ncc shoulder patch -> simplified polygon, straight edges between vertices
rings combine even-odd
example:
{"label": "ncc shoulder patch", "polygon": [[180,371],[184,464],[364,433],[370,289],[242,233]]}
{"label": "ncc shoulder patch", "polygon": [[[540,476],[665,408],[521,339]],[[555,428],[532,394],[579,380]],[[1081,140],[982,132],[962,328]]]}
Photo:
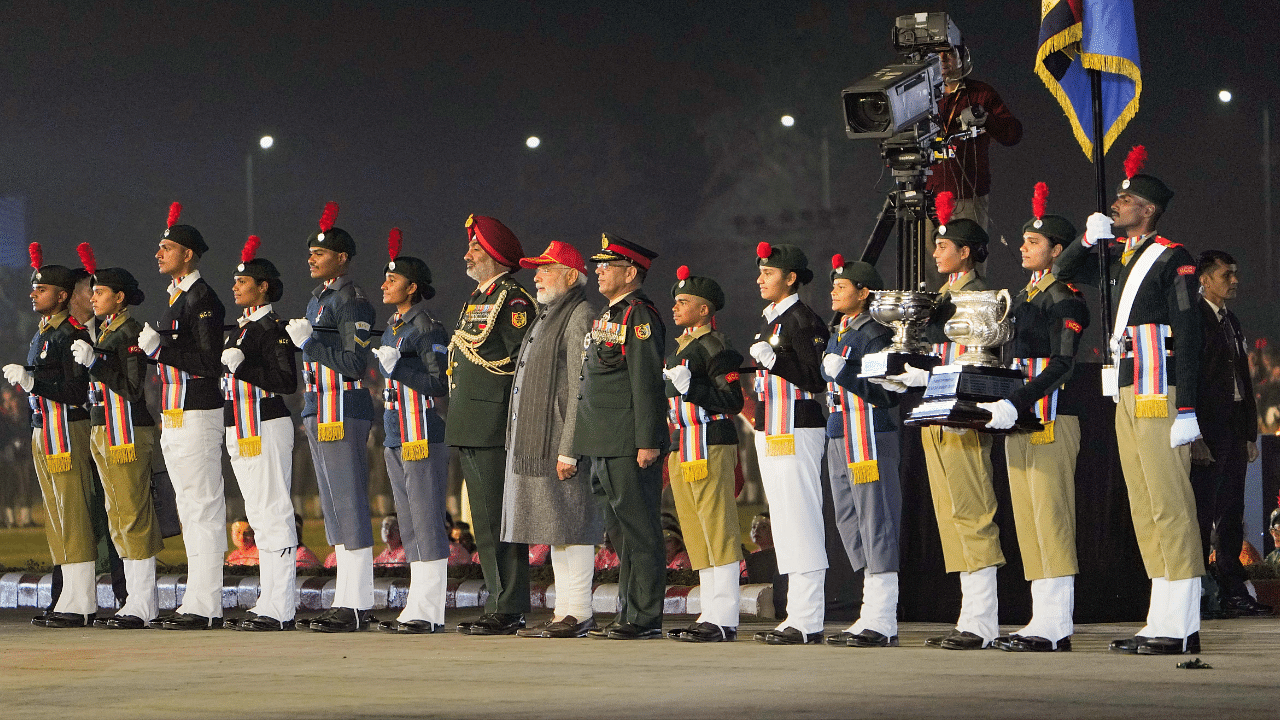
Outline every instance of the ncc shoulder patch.
{"label": "ncc shoulder patch", "polygon": [[204,311],[199,313],[198,317],[201,319],[207,319],[212,317],[212,311]]}
{"label": "ncc shoulder patch", "polygon": [[730,384],[739,380],[740,376],[739,372],[735,371],[731,371],[725,375],[725,381]]}
{"label": "ncc shoulder patch", "polygon": [[634,332],[637,338],[641,340],[647,339],[652,335],[652,330],[650,322],[634,326]]}
{"label": "ncc shoulder patch", "polygon": [[511,312],[511,321],[514,328],[522,328],[527,324],[528,316],[527,312]]}
{"label": "ncc shoulder patch", "polygon": [[139,354],[144,354],[141,348],[136,345],[128,347],[127,351],[128,353]]}
{"label": "ncc shoulder patch", "polygon": [[516,296],[510,299],[508,304],[512,306],[527,306],[529,303],[525,298]]}
{"label": "ncc shoulder patch", "polygon": [[284,345],[290,345],[292,344],[291,340],[287,337],[283,337],[278,340],[278,343]]}
{"label": "ncc shoulder patch", "polygon": [[1196,271],[1196,266],[1192,265],[1184,265],[1177,268],[1177,274],[1184,276],[1194,275]]}
{"label": "ncc shoulder patch", "polygon": [[1064,328],[1069,329],[1073,331],[1078,334],[1082,333],[1082,326],[1076,321],[1072,319],[1068,318],[1064,320]]}

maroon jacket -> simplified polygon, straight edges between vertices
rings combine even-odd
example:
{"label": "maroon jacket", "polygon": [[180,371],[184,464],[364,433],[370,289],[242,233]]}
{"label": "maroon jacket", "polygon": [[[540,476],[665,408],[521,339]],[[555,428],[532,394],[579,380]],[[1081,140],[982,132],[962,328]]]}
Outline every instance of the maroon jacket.
{"label": "maroon jacket", "polygon": [[945,95],[939,103],[939,115],[945,124],[943,135],[948,136],[961,131],[960,114],[968,106],[979,105],[986,109],[988,114],[984,132],[974,139],[958,141],[954,158],[942,161],[934,165],[926,187],[934,193],[951,191],[957,199],[984,196],[990,193],[990,177],[988,154],[992,138],[1007,146],[1017,145],[1023,136],[1022,123],[1014,117],[997,92],[989,85],[980,81],[967,79],[962,81],[956,92]]}

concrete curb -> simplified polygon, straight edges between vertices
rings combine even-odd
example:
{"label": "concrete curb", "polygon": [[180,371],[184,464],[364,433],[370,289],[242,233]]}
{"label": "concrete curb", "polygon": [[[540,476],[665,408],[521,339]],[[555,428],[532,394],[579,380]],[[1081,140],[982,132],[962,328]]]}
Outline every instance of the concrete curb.
{"label": "concrete curb", "polygon": [[[0,608],[46,608],[51,600],[52,575],[48,574],[12,572],[0,575]],[[297,576],[298,610],[303,611],[319,611],[331,607],[335,588],[335,578],[320,576]],[[255,604],[260,593],[259,578],[255,576],[244,577],[228,575],[224,579],[222,603],[224,609],[249,609]],[[446,608],[483,607],[489,594],[482,580],[450,580],[447,585]],[[404,608],[409,586],[409,579],[383,577],[374,579],[374,608]],[[665,614],[697,614],[701,612],[700,588],[696,586],[667,586],[663,610]],[[740,590],[742,614],[766,618],[774,617],[771,585],[743,585]],[[185,588],[186,575],[162,575],[157,577],[159,608],[167,610],[177,608],[181,603]],[[592,607],[594,612],[610,614],[619,610],[618,585],[613,583],[597,585],[593,590]],[[554,607],[556,593],[554,585],[532,585],[530,595],[531,607],[536,610]],[[98,575],[96,588],[99,608],[117,609],[109,574]]]}

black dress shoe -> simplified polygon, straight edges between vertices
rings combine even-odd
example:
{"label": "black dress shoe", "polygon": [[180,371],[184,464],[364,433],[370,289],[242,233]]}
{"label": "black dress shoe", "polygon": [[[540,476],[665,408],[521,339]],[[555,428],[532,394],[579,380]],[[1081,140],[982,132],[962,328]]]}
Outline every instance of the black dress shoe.
{"label": "black dress shoe", "polygon": [[1123,654],[1137,654],[1139,646],[1151,638],[1143,636],[1135,635],[1135,636],[1112,641],[1109,646],[1109,651]]}
{"label": "black dress shoe", "polygon": [[661,628],[645,628],[632,623],[624,623],[616,625],[608,631],[607,638],[613,640],[630,640],[659,639],[664,637],[663,632]]}
{"label": "black dress shoe", "polygon": [[678,640],[686,633],[694,629],[694,628],[698,623],[695,622],[685,627],[674,628],[666,632],[666,637],[669,639]]}
{"label": "black dress shoe", "polygon": [[1137,654],[1146,655],[1174,655],[1188,653],[1200,653],[1199,633],[1195,632],[1186,638],[1179,638],[1157,637],[1147,638],[1137,646]]}
{"label": "black dress shoe", "polygon": [[51,613],[47,612],[40,615],[33,616],[30,621],[32,625],[39,627],[45,627],[48,617]]}
{"label": "black dress shoe", "polygon": [[842,646],[847,647],[850,639],[854,637],[855,634],[845,631],[827,636],[825,639],[825,644],[835,646]]}
{"label": "black dress shoe", "polygon": [[868,629],[865,629],[859,633],[851,636],[847,642],[847,647],[864,648],[899,647],[899,639],[897,635],[891,636],[886,636],[876,631]]}
{"label": "black dress shoe", "polygon": [[163,629],[163,623],[176,620],[181,617],[179,613],[170,610],[162,612],[155,618],[149,621],[149,626],[153,629]]}
{"label": "black dress shoe", "polygon": [[587,636],[599,639],[607,639],[610,631],[615,628],[620,624],[615,620],[603,626],[599,626],[587,632]]}
{"label": "black dress shoe", "polygon": [[94,614],[85,615],[76,613],[52,612],[44,616],[44,622],[42,626],[55,629],[76,628],[80,628],[92,626],[95,618]]}
{"label": "black dress shoe", "polygon": [[482,616],[471,625],[468,635],[479,636],[490,636],[513,635],[521,628],[525,627],[525,620],[522,614],[514,613],[489,613]]}
{"label": "black dress shoe", "polygon": [[122,615],[118,614],[106,619],[105,623],[105,627],[110,629],[133,630],[147,629],[149,626],[147,622],[136,616],[130,615]]}
{"label": "black dress shoe", "polygon": [[397,634],[434,634],[443,632],[445,627],[443,624],[439,624],[424,620],[411,620],[398,623],[397,630]]}
{"label": "black dress shoe", "polygon": [[755,633],[754,639],[758,642],[774,645],[788,645],[821,644],[824,640],[821,632],[805,634],[793,627],[788,627],[782,630],[772,630]]}
{"label": "black dress shoe", "polygon": [[1232,596],[1223,598],[1221,603],[1224,610],[1235,613],[1239,616],[1254,617],[1261,617],[1273,615],[1274,610],[1272,606],[1260,603],[1247,594],[1242,596]]}
{"label": "black dress shoe", "polygon": [[980,636],[974,633],[967,631],[954,633],[945,638],[941,642],[940,647],[944,649],[953,650],[979,650],[987,647],[991,644]]}
{"label": "black dress shoe", "polygon": [[1008,640],[1000,649],[1012,652],[1068,652],[1072,650],[1070,637],[1063,638],[1056,642],[1037,636],[1023,636],[1014,634],[1010,636]]}
{"label": "black dress shoe", "polygon": [[732,642],[737,640],[737,627],[720,626],[713,623],[703,622],[685,629],[683,633],[674,638],[684,642],[706,643],[715,642]]}
{"label": "black dress shoe", "polygon": [[271,617],[256,614],[241,619],[232,626],[236,630],[250,632],[291,631],[296,629],[296,620],[281,621]]}
{"label": "black dress shoe", "polygon": [[310,629],[317,632],[330,633],[342,633],[368,630],[372,624],[378,623],[369,610],[357,610],[350,608],[332,608],[330,611],[314,618],[310,624]]}
{"label": "black dress shoe", "polygon": [[958,630],[952,630],[948,635],[942,636],[936,636],[927,638],[924,642],[924,646],[938,648],[942,647],[942,643],[949,638],[960,633]]}
{"label": "black dress shoe", "polygon": [[588,632],[596,628],[594,617],[589,617],[585,620],[579,621],[573,616],[567,616],[561,620],[552,622],[545,627],[542,633],[543,638],[578,638],[585,637]]}
{"label": "black dress shoe", "polygon": [[223,617],[214,617],[210,618],[190,613],[184,613],[163,622],[161,628],[167,630],[198,630],[221,629],[223,625]]}
{"label": "black dress shoe", "polygon": [[1015,634],[1008,634],[1004,635],[998,635],[991,643],[991,647],[1007,651],[1013,638],[1018,636]]}

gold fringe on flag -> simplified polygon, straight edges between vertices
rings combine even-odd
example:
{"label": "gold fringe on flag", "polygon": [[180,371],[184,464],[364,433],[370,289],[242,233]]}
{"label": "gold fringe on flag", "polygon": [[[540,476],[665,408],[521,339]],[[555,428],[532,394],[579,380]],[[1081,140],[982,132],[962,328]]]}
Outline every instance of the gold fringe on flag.
{"label": "gold fringe on flag", "polygon": [[874,482],[879,480],[878,460],[864,460],[848,464],[851,482],[854,485]]}
{"label": "gold fringe on flag", "polygon": [[164,427],[169,428],[179,428],[183,427],[183,410],[179,409],[169,409],[162,411]]}
{"label": "gold fringe on flag", "polygon": [[687,462],[680,463],[681,473],[685,482],[695,482],[703,480],[709,476],[708,459],[700,459]]}
{"label": "gold fringe on flag", "polygon": [[240,457],[254,457],[260,455],[262,450],[261,436],[253,436],[238,439],[238,446]]}
{"label": "gold fringe on flag", "polygon": [[1043,430],[1032,433],[1030,439],[1030,445],[1047,445],[1055,442],[1054,426],[1056,421],[1043,422]]}
{"label": "gold fringe on flag", "polygon": [[317,436],[319,441],[324,442],[328,442],[340,440],[344,439],[344,428],[343,424],[340,420],[339,422],[319,423],[317,427]]}
{"label": "gold fringe on flag", "polygon": [[108,448],[108,457],[111,464],[120,465],[131,463],[137,460],[135,444],[129,443]]}
{"label": "gold fringe on flag", "polygon": [[429,444],[428,440],[419,440],[415,441],[401,443],[401,459],[404,461],[424,460],[428,458],[429,454],[428,448]]}
{"label": "gold fringe on flag", "polygon": [[45,456],[48,470],[51,473],[61,473],[68,472],[72,469],[71,452],[48,455]]}
{"label": "gold fringe on flag", "polygon": [[795,445],[794,434],[780,434],[782,435],[767,436],[766,440],[767,446],[766,456],[782,456],[795,455]]}
{"label": "gold fringe on flag", "polygon": [[1135,399],[1135,417],[1140,418],[1168,418],[1168,402],[1166,394],[1156,394],[1154,395],[1138,395]]}

